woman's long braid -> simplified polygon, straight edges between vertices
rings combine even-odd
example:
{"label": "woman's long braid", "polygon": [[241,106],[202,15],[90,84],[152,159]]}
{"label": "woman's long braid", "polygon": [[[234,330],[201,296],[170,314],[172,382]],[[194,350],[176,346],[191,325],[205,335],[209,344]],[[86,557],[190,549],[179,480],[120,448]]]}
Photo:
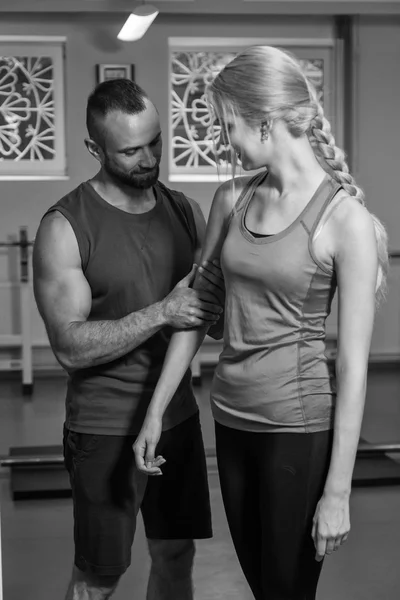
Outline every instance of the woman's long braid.
{"label": "woman's long braid", "polygon": [[365,205],[364,194],[361,188],[359,188],[349,170],[344,153],[340,148],[336,146],[335,139],[332,133],[330,124],[324,115],[321,104],[317,101],[317,113],[311,123],[310,134],[310,141],[313,147],[316,147],[318,157],[323,159],[326,163],[333,178],[341,184],[348,194],[354,197],[363,205]]}
{"label": "woman's long braid", "polygon": [[[323,162],[322,166],[345,190],[350,195],[354,197],[365,207],[365,198],[364,193],[360,187],[358,187],[352,175],[351,175],[342,150],[336,146],[329,122],[324,115],[323,109],[320,103],[314,97],[316,103],[317,113],[311,122],[308,134],[309,139],[318,160]],[[379,268],[377,290],[377,304],[384,298],[386,291],[386,280],[388,268],[387,233],[384,226],[374,214],[370,213],[374,223],[378,254]]]}

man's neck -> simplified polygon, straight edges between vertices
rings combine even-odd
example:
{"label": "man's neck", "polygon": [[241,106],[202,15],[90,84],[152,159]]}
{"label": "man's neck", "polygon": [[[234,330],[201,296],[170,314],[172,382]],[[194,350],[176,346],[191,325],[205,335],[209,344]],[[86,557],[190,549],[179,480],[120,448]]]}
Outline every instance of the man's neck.
{"label": "man's neck", "polygon": [[110,179],[101,176],[101,173],[99,173],[89,181],[97,193],[105,200],[114,206],[129,213],[142,213],[147,212],[153,208],[156,202],[156,199],[153,187],[145,189],[139,189],[125,185],[117,184]]}

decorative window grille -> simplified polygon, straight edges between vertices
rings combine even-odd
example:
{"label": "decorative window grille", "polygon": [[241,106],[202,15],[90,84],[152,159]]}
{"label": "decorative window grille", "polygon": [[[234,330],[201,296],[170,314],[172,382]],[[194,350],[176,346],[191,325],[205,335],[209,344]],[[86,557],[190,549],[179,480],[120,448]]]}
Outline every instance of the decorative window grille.
{"label": "decorative window grille", "polygon": [[205,96],[205,88],[220,71],[227,64],[235,57],[235,53],[208,51],[171,51],[171,116],[172,138],[172,171],[181,172],[206,172],[215,173],[217,165],[216,157],[220,168],[228,166],[229,156],[229,150],[223,145],[218,127],[213,127]]}
{"label": "decorative window grille", "polygon": [[319,99],[324,105],[327,116],[332,118],[332,95],[330,91],[333,86],[333,42],[321,40],[316,41],[304,40],[219,40],[192,38],[169,38],[170,54],[170,120],[169,177],[170,181],[213,181],[231,176],[229,148],[223,144],[220,128],[212,124],[205,94],[206,87],[222,69],[228,63],[234,58],[241,47],[259,43],[281,47],[285,47],[298,57],[307,75],[316,87]]}
{"label": "decorative window grille", "polygon": [[62,38],[51,38],[49,42],[44,38],[22,38],[1,36],[0,41],[0,179],[42,179],[66,176],[64,117],[63,63],[64,57],[64,44]]}

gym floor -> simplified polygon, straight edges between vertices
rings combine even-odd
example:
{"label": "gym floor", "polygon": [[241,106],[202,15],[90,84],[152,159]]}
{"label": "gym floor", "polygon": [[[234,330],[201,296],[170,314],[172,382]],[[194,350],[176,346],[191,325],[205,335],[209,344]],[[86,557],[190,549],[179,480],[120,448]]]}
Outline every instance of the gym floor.
{"label": "gym floor", "polygon": [[[0,472],[3,569],[3,600],[63,600],[72,566],[73,547],[72,538],[72,512],[70,499],[11,500],[7,468]],[[354,488],[351,499],[352,531],[348,542],[341,550],[326,560],[320,582],[318,600],[398,600],[400,593],[400,485]],[[64,408],[65,376],[39,376],[36,380],[32,398],[21,397],[19,381],[12,379],[0,379],[0,455],[6,455],[11,446],[60,445]],[[232,546],[222,505],[217,475],[211,460],[209,476],[213,509],[214,539],[198,542],[194,576],[196,600],[251,600],[252,596],[243,577]],[[390,367],[386,369],[373,369],[370,378],[366,409],[363,426],[363,437],[372,442],[398,442],[400,437],[400,408],[398,404],[400,385],[400,375],[397,368]],[[115,595],[115,600],[145,599],[146,582],[149,564],[143,527],[140,521],[132,554],[132,565],[123,578]],[[213,426],[208,401],[211,372],[206,371],[202,378],[202,385],[196,389],[201,415],[206,448],[213,450],[214,445]]]}

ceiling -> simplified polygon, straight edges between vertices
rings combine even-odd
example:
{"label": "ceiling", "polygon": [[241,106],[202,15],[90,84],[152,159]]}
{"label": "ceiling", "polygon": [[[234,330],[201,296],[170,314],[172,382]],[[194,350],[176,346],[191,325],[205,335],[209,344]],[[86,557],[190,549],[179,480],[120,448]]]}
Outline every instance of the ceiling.
{"label": "ceiling", "polygon": [[[222,14],[226,15],[239,14],[334,14],[400,14],[400,0],[148,0],[159,8],[161,13],[184,14]],[[141,0],[0,0],[0,12],[49,13],[77,13],[81,12],[92,13],[127,13],[136,5],[141,4]]]}

